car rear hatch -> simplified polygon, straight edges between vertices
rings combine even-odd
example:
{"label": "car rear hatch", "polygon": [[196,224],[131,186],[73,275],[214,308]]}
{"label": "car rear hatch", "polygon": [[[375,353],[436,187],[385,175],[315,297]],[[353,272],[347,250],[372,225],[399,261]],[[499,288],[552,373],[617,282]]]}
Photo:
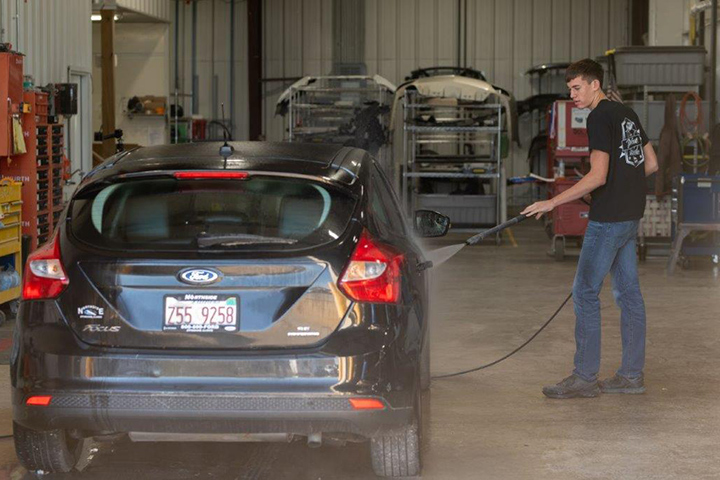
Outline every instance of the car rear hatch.
{"label": "car rear hatch", "polygon": [[182,172],[178,174],[111,180],[85,188],[74,197],[67,224],[69,241],[61,254],[70,284],[59,299],[62,312],[77,335],[87,343],[106,346],[139,348],[220,349],[301,347],[319,344],[339,326],[351,303],[339,290],[336,281],[354,247],[348,228],[357,200],[344,189],[307,179],[255,175],[217,178],[210,172]]}

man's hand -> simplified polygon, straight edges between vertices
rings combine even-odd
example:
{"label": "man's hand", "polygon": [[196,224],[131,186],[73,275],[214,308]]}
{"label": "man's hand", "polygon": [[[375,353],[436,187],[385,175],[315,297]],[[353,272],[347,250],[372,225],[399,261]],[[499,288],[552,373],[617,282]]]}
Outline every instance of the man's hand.
{"label": "man's hand", "polygon": [[549,200],[545,201],[540,201],[533,204],[529,206],[520,213],[529,217],[536,215],[536,219],[540,219],[544,214],[552,211],[555,207],[553,200]]}

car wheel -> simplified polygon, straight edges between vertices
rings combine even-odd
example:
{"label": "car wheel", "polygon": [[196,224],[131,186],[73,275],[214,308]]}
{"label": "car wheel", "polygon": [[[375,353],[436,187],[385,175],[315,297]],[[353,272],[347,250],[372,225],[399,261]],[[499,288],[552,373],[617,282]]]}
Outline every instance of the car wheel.
{"label": "car wheel", "polygon": [[82,441],[70,439],[64,430],[57,430],[39,431],[26,428],[13,421],[13,430],[16,453],[21,465],[31,472],[43,471],[45,473],[66,473],[72,471],[78,461],[82,445]]}
{"label": "car wheel", "polygon": [[431,385],[431,373],[430,332],[428,326],[425,336],[420,357],[420,386],[423,391],[427,391]]}
{"label": "car wheel", "polygon": [[421,470],[421,446],[422,438],[421,429],[423,424],[422,407],[422,396],[418,390],[413,420],[410,424],[384,432],[372,438],[370,447],[373,470],[378,477],[407,477],[419,475]]}

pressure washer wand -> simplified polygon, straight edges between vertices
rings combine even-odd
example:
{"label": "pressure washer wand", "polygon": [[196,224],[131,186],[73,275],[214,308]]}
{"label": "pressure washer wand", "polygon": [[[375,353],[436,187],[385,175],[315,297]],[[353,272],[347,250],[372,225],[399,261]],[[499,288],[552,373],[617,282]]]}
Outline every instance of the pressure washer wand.
{"label": "pressure washer wand", "polygon": [[524,215],[520,215],[510,220],[478,234],[470,238],[463,243],[448,246],[427,252],[425,252],[426,264],[429,267],[436,267],[444,263],[455,255],[466,246],[476,244],[485,238],[495,234],[509,227],[517,224],[528,218]]}
{"label": "pressure washer wand", "polygon": [[484,231],[468,239],[465,243],[468,245],[473,245],[488,237],[496,234],[499,232],[504,230],[525,220],[530,217],[521,214],[509,220],[490,229]]}

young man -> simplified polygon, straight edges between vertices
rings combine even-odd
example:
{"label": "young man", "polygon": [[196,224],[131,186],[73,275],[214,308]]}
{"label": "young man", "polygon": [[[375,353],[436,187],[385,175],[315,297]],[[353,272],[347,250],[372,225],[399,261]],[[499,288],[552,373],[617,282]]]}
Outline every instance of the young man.
{"label": "young man", "polygon": [[[542,393],[551,398],[595,397],[600,393],[641,393],[645,391],[643,374],[646,324],[645,308],[638,280],[636,253],[636,240],[638,224],[644,213],[646,194],[646,177],[658,169],[656,155],[634,111],[625,105],[608,100],[602,90],[603,68],[590,58],[569,65],[565,78],[576,107],[592,109],[587,121],[591,171],[571,188],[550,200],[537,202],[522,211],[526,216],[535,215],[538,219],[558,206],[592,194],[589,222],[584,239],[573,288],[573,295],[576,319],[575,333],[576,347],[573,373],[556,385],[545,387]],[[612,274],[614,296],[621,310],[622,366],[612,378],[598,382],[597,377],[600,365],[601,319],[599,295],[604,279],[608,273]]]}

